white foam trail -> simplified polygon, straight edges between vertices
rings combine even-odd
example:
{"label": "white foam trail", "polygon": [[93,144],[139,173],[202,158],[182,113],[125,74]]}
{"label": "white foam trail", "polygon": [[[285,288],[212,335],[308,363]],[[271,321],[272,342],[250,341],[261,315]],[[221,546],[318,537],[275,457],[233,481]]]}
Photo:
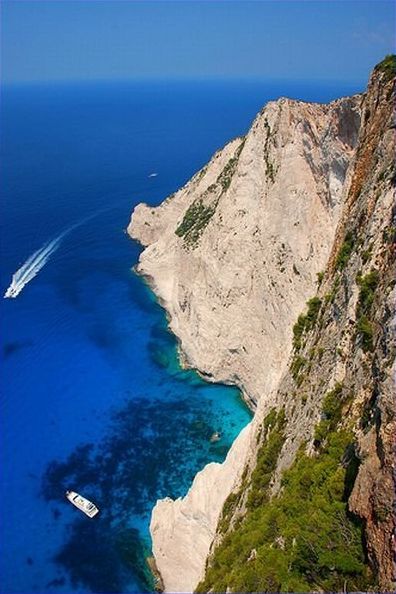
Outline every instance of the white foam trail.
{"label": "white foam trail", "polygon": [[35,277],[48,261],[51,256],[60,246],[63,239],[72,231],[94,217],[109,209],[105,209],[85,218],[69,227],[51,241],[45,243],[40,249],[33,253],[19,269],[13,274],[11,282],[4,295],[4,298],[16,298],[27,284]]}

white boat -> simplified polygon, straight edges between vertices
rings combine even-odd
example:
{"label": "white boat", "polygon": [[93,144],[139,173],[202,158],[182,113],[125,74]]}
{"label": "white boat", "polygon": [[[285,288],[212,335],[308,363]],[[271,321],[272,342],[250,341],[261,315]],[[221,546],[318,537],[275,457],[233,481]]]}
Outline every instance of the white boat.
{"label": "white boat", "polygon": [[99,510],[94,503],[85,498],[77,493],[73,491],[66,491],[66,497],[72,504],[89,517],[92,518],[98,514]]}

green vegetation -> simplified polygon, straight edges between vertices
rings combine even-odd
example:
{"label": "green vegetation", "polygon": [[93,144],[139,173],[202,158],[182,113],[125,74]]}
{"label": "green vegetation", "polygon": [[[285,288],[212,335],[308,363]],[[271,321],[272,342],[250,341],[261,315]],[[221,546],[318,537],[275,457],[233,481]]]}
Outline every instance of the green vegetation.
{"label": "green vegetation", "polygon": [[226,532],[228,530],[230,523],[232,517],[239,501],[241,494],[240,490],[235,493],[231,493],[227,498],[223,506],[222,513],[220,520],[217,527],[217,531],[221,534]]}
{"label": "green vegetation", "polygon": [[[258,453],[256,462],[256,466],[251,478],[251,486],[247,503],[247,508],[253,508],[267,500],[268,500],[268,488],[270,479],[275,468],[279,453],[283,443],[283,430],[285,422],[284,411],[278,413],[274,407],[264,419],[258,439],[264,434],[264,439],[267,439],[265,447],[261,448]],[[229,528],[231,520],[242,495],[246,488],[246,471],[245,471],[239,491],[230,494],[224,504],[221,517],[216,530],[221,534],[225,533]]]}
{"label": "green vegetation", "polygon": [[385,228],[383,232],[383,240],[387,243],[395,243],[396,241],[396,227],[394,226],[390,226],[386,228]]}
{"label": "green vegetation", "polygon": [[320,286],[323,280],[324,276],[324,272],[322,271],[317,273],[317,282],[318,286]]}
{"label": "green vegetation", "polygon": [[355,238],[351,232],[347,232],[345,236],[344,240],[341,246],[336,259],[336,269],[343,270],[345,267],[353,251],[355,244]]}
{"label": "green vegetation", "polygon": [[357,306],[356,314],[357,322],[357,332],[361,339],[362,348],[365,352],[373,350],[373,339],[374,331],[370,316],[371,311],[374,300],[375,293],[380,279],[379,272],[374,269],[364,276],[359,274],[357,280],[360,290]]}
{"label": "green vegetation", "polygon": [[196,181],[199,182],[203,177],[206,174],[208,166],[206,165],[199,171],[198,171],[195,177],[196,177]]}
{"label": "green vegetation", "polygon": [[303,334],[311,329],[314,325],[317,319],[318,315],[322,302],[318,297],[313,297],[307,302],[308,310],[306,314],[300,314],[296,322],[293,327],[293,346],[296,351],[300,350],[302,344],[302,340]]}
{"label": "green vegetation", "polygon": [[373,304],[374,296],[375,291],[379,282],[379,272],[374,269],[365,276],[358,275],[357,282],[360,287],[360,291],[358,303],[358,307],[360,311],[364,312],[368,312]]}
{"label": "green vegetation", "polygon": [[363,264],[366,264],[371,257],[372,253],[372,248],[370,245],[370,247],[362,252],[362,256],[361,254]]}
{"label": "green vegetation", "polygon": [[[216,210],[221,194],[229,188],[230,184],[241,152],[245,142],[244,137],[234,154],[234,155],[228,162],[218,177],[215,184],[211,184],[200,198],[198,198],[190,205],[185,213],[182,221],[175,231],[176,235],[183,237],[186,245],[190,247],[195,246]],[[217,190],[220,185],[222,189],[220,195],[214,198],[208,203],[209,196]]]}
{"label": "green vegetation", "polygon": [[372,324],[366,315],[360,315],[357,321],[357,328],[358,334],[361,338],[362,342],[362,347],[365,352],[372,351],[374,347],[373,342],[373,338],[374,332]]}
{"label": "green vegetation", "polygon": [[244,137],[241,143],[236,150],[234,155],[228,162],[218,177],[216,183],[220,184],[224,193],[229,187],[239,159],[240,154],[245,143],[245,139]]}
{"label": "green vegetation", "polygon": [[307,363],[307,361],[304,357],[297,355],[298,356],[294,357],[291,365],[291,370],[294,380],[297,380],[300,373],[303,369]]}
{"label": "green vegetation", "polygon": [[327,431],[317,448],[317,454],[310,458],[301,447],[293,466],[284,474],[280,495],[268,501],[268,477],[275,466],[273,461],[279,453],[279,442],[283,441],[283,426],[279,427],[279,420],[270,431],[258,456],[264,460],[262,469],[254,489],[260,492],[257,486],[261,484],[264,495],[248,508],[245,517],[240,521],[235,529],[228,532],[209,560],[205,579],[198,585],[197,592],[225,592],[228,588],[233,592],[366,591],[375,586],[365,560],[362,538],[362,525],[348,512],[347,503],[358,469],[354,449],[352,432],[339,427],[343,407],[342,386],[338,385],[326,396],[323,411]]}
{"label": "green vegetation", "polygon": [[251,510],[265,504],[269,499],[269,488],[271,479],[277,463],[278,457],[284,442],[285,415],[283,410],[276,414],[276,410],[272,409],[264,422],[265,438],[265,442],[258,452],[255,469],[252,474],[251,481],[251,485],[247,501],[247,509]]}
{"label": "green vegetation", "polygon": [[384,73],[386,81],[392,80],[396,75],[396,54],[390,54],[385,57],[380,63],[375,66],[375,71],[379,71]]}
{"label": "green vegetation", "polygon": [[296,322],[293,327],[293,345],[296,350],[300,349],[302,345],[302,336],[305,330],[305,315],[301,314],[300,314]]}
{"label": "green vegetation", "polygon": [[337,276],[334,281],[333,287],[332,288],[330,292],[325,295],[324,299],[326,304],[331,303],[333,303],[337,294],[338,289],[340,285],[340,278],[341,277]]}
{"label": "green vegetation", "polygon": [[326,438],[330,431],[334,431],[341,418],[341,406],[342,402],[341,398],[342,392],[342,384],[337,383],[333,389],[327,393],[324,399],[322,407],[322,419],[315,428],[314,437],[314,442],[317,447],[322,444],[325,438]]}
{"label": "green vegetation", "polygon": [[266,155],[266,172],[267,178],[268,176],[273,184],[275,180],[276,169],[272,162],[271,163]]}
{"label": "green vegetation", "polygon": [[187,210],[181,223],[177,228],[175,232],[179,237],[184,237],[187,244],[192,245],[197,242],[203,230],[208,224],[216,209],[217,205],[216,201],[209,205],[204,205],[204,204],[201,198],[192,203]]}
{"label": "green vegetation", "polygon": [[274,182],[277,169],[274,165],[269,159],[269,142],[271,138],[271,128],[266,117],[264,121],[264,126],[267,132],[264,150],[264,157],[266,165],[266,176],[270,179],[273,184]]}

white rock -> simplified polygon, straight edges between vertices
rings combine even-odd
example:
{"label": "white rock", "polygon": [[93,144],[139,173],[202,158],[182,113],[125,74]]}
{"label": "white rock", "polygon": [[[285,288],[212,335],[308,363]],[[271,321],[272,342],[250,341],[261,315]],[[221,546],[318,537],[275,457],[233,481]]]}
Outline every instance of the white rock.
{"label": "white rock", "polygon": [[[254,420],[239,435],[223,464],[209,464],[196,477],[186,497],[175,501],[168,499],[157,502],[152,514],[151,531],[156,562],[168,592],[192,592],[204,574],[205,564],[225,499],[238,484],[247,459],[254,451],[256,427],[273,402],[277,386],[286,366],[291,348],[292,326],[315,291],[318,273],[326,266],[348,181],[348,167],[353,154],[359,120],[359,96],[323,105],[282,99],[268,104],[255,119],[243,145],[230,185],[224,192],[205,193],[240,147],[241,139],[235,139],[214,155],[206,169],[198,173],[176,194],[155,209],[140,203],[135,209],[128,231],[146,247],[141,255],[137,270],[147,278],[168,314],[170,328],[179,339],[184,362],[206,374],[209,380],[239,385],[247,401],[258,408]],[[185,240],[174,233],[188,208],[200,196],[205,204],[218,198],[217,208],[194,249],[186,249]],[[338,127],[340,118],[349,118],[349,136],[339,136]]]}

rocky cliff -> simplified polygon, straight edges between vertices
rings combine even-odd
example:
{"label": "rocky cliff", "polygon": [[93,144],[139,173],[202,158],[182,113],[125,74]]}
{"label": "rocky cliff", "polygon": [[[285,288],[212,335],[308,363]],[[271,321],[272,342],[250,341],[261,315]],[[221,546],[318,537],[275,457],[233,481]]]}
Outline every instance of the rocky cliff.
{"label": "rocky cliff", "polygon": [[[256,589],[231,577],[224,581],[221,571],[224,563],[230,576],[234,556],[227,547],[249,524],[251,513],[258,515],[264,500],[281,498],[283,473],[306,455],[320,460],[334,432],[345,430],[353,464],[342,466],[348,475],[348,513],[363,521],[367,545],[364,556],[382,585],[391,583],[392,487],[393,408],[390,373],[393,362],[391,321],[393,317],[392,298],[391,236],[393,155],[392,108],[392,71],[382,65],[374,71],[366,94],[338,100],[324,106],[285,99],[269,103],[257,116],[246,136],[230,142],[180,190],[155,209],[141,204],[134,211],[128,232],[145,246],[137,268],[149,281],[168,314],[170,327],[178,338],[183,363],[198,369],[208,380],[237,384],[250,406],[256,410],[253,421],[239,435],[223,464],[210,464],[198,474],[185,499],[159,501],[153,511],[151,526],[154,555],[167,592],[192,592],[204,576],[210,550],[206,576],[200,587],[204,591]],[[260,576],[260,547],[249,534],[249,550],[242,549],[243,565],[251,558],[250,574]],[[264,457],[272,439],[278,444],[263,485],[257,479],[261,453]],[[329,421],[322,409],[329,393],[334,392],[340,419]],[[279,532],[270,543],[281,542],[284,551],[298,548],[298,534],[289,538]],[[279,590],[283,583],[278,576],[271,589]],[[307,586],[320,589],[320,581],[312,579]],[[341,427],[341,418],[348,418],[348,427]],[[307,313],[300,315],[309,299]]]}

